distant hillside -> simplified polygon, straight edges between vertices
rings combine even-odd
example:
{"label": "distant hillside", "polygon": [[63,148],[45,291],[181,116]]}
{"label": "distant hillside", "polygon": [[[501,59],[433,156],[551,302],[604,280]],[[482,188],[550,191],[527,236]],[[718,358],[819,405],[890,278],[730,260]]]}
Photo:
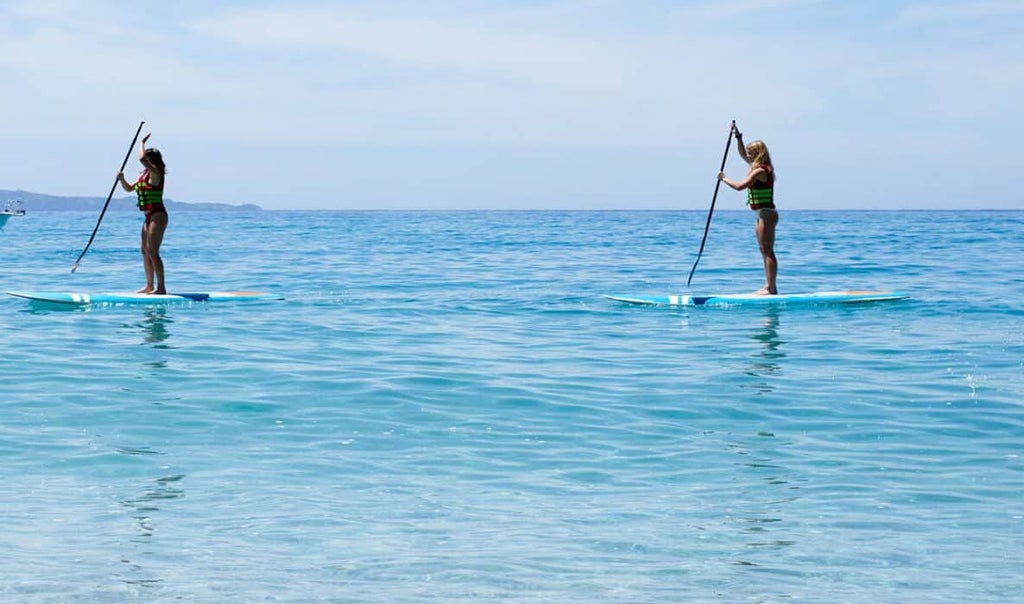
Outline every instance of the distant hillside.
{"label": "distant hillside", "polygon": [[[24,209],[28,211],[97,211],[102,210],[106,197],[84,197],[56,196],[19,190],[8,190],[0,189],[0,209],[4,208],[8,201],[21,201]],[[222,203],[198,202],[185,202],[166,199],[165,202],[169,210],[179,209],[201,211],[262,211],[261,207],[254,204],[234,205]],[[136,197],[133,195],[125,197],[113,197],[107,211],[136,211]]]}

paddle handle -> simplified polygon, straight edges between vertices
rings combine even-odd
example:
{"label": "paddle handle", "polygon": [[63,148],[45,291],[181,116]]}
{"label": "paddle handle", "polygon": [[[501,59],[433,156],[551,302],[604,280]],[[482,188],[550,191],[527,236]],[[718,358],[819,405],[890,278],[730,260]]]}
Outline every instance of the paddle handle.
{"label": "paddle handle", "polygon": [[[719,189],[722,181],[716,177],[716,183],[703,235],[697,257],[689,274],[687,282],[687,287],[689,287],[698,264],[705,247],[706,242]],[[736,130],[736,125],[735,120],[732,120],[722,161],[719,172],[724,171],[733,134]]]}
{"label": "paddle handle", "polygon": [[[119,179],[115,179],[99,217],[90,237],[87,244],[71,267],[71,272],[74,273],[77,269],[80,262],[93,242],[95,238],[108,206],[116,189]],[[136,142],[145,122],[141,121],[121,165],[119,172],[123,172],[132,153],[135,147]]]}

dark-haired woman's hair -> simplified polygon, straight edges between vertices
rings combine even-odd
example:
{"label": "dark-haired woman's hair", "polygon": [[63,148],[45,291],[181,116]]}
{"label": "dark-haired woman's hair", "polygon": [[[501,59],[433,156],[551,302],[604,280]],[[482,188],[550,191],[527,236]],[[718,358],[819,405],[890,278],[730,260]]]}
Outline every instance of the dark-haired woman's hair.
{"label": "dark-haired woman's hair", "polygon": [[166,173],[166,167],[160,151],[155,148],[150,148],[145,151],[145,158],[162,173]]}

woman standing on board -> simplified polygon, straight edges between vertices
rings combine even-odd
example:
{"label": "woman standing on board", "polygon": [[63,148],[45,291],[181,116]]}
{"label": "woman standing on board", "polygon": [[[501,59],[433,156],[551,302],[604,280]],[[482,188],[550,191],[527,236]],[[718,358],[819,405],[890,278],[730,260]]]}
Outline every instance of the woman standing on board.
{"label": "woman standing on board", "polygon": [[733,129],[737,142],[737,149],[742,159],[749,164],[749,170],[743,180],[734,181],[726,177],[723,171],[718,174],[718,179],[737,191],[747,189],[747,204],[757,215],[755,230],[763,260],[766,280],[764,287],[755,293],[762,295],[777,295],[777,260],[774,252],[775,232],[778,221],[778,213],[774,204],[773,193],[775,174],[767,147],[762,141],[756,140],[744,147],[741,133],[733,123]]}
{"label": "woman standing on board", "polygon": [[164,180],[166,169],[160,151],[154,148],[146,149],[145,144],[152,133],[148,133],[140,142],[139,159],[144,168],[136,182],[131,185],[124,177],[123,172],[117,172],[117,178],[125,191],[135,191],[138,197],[137,207],[145,214],[145,219],[141,232],[141,252],[143,256],[146,284],[138,293],[157,294],[165,294],[164,266],[159,251],[168,222],[168,216],[163,203]]}

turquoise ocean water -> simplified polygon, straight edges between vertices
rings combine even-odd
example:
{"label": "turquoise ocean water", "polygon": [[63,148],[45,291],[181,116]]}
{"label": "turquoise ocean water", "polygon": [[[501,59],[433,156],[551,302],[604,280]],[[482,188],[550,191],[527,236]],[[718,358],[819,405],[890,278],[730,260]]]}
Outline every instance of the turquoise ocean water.
{"label": "turquoise ocean water", "polygon": [[[684,288],[704,228],[705,212],[268,212],[173,212],[164,250],[170,290],[265,289],[286,295],[280,302],[59,310],[0,297],[0,600],[15,602],[193,601],[894,602],[1024,602],[1024,261],[1024,212],[783,212],[779,228],[780,289],[787,292],[850,288],[899,289],[914,296],[905,302],[804,308],[680,309],[632,307],[607,301],[600,294],[734,293],[754,291],[763,283],[750,212],[717,212],[692,289]],[[0,290],[130,291],[142,285],[135,214],[110,213],[79,271],[69,270],[95,224],[96,214],[31,212],[0,230]]]}

